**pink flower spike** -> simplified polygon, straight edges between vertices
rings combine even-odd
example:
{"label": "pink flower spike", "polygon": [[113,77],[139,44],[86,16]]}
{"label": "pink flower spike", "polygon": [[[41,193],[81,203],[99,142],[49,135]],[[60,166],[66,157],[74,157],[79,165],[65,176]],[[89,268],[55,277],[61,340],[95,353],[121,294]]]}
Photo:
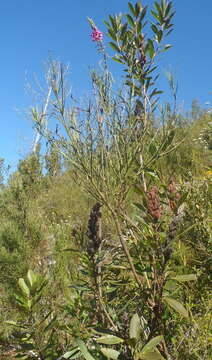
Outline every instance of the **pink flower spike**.
{"label": "pink flower spike", "polygon": [[99,31],[97,27],[93,27],[92,33],[91,35],[92,41],[98,42],[102,41],[103,37],[103,35],[101,31],[100,30]]}

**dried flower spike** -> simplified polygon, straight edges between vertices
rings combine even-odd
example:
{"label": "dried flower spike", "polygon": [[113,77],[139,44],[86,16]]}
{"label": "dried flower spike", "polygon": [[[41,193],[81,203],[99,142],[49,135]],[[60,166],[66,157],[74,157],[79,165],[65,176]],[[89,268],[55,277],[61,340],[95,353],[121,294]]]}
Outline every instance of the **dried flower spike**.
{"label": "dried flower spike", "polygon": [[158,189],[156,186],[152,186],[152,187],[148,193],[147,204],[148,213],[156,220],[157,220],[162,216],[163,210],[160,202],[160,198],[158,193]]}
{"label": "dried flower spike", "polygon": [[170,209],[174,212],[175,212],[177,205],[177,201],[179,200],[180,196],[179,192],[177,190],[177,186],[176,182],[172,179],[171,179],[168,186],[168,190],[169,194],[168,193],[169,199],[169,203]]}
{"label": "dried flower spike", "polygon": [[100,223],[102,214],[101,213],[101,206],[102,205],[97,202],[93,207],[91,211],[90,216],[88,223],[88,228],[87,235],[89,239],[87,247],[87,251],[89,256],[94,256],[95,254],[98,250],[101,243],[101,234],[100,227],[101,227]]}

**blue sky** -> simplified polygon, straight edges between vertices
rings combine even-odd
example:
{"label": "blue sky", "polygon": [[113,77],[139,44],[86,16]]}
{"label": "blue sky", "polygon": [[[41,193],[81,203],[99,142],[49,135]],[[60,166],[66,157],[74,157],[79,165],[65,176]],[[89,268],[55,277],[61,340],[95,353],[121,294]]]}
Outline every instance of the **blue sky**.
{"label": "blue sky", "polygon": [[[88,92],[89,86],[89,68],[98,65],[99,58],[96,52],[95,44],[91,42],[89,35],[90,31],[86,18],[88,16],[93,18],[100,29],[104,32],[105,28],[103,21],[107,19],[108,14],[124,13],[127,9],[127,1],[123,0],[26,0],[0,0],[0,23],[1,45],[0,68],[1,89],[0,104],[0,131],[1,135],[0,144],[0,157],[5,158],[5,162],[14,168],[18,160],[26,155],[32,145],[33,136],[32,125],[26,115],[29,105],[35,105],[31,94],[26,89],[27,80],[33,84],[33,74],[42,80],[44,65],[50,52],[54,58],[70,64],[70,82],[74,93],[82,96]],[[164,57],[161,63],[162,73],[158,86],[167,91],[165,76],[165,70],[171,67],[179,83],[178,102],[183,105],[184,109],[189,109],[192,99],[196,97],[203,106],[208,101],[212,101],[212,84],[211,67],[212,51],[211,28],[212,0],[199,1],[195,0],[173,0],[173,4],[176,11],[176,15],[174,20],[175,28],[169,40],[173,47]],[[119,75],[119,65],[115,63],[112,68]],[[151,5],[153,0],[144,0],[143,5]],[[106,44],[108,40],[105,36]]]}

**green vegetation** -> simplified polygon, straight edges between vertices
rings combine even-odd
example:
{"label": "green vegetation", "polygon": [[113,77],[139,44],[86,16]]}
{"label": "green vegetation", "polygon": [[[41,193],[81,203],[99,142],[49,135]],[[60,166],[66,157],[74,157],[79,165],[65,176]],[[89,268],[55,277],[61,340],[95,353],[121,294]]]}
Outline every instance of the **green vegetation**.
{"label": "green vegetation", "polygon": [[[191,113],[186,116],[178,113],[176,100],[177,90],[173,77],[169,74],[169,81],[173,96],[173,104],[159,105],[157,82],[157,56],[170,48],[165,41],[173,27],[171,22],[174,15],[171,1],[156,2],[150,14],[150,27],[146,30],[147,8],[138,3],[129,3],[129,13],[125,16],[110,16],[106,24],[115,61],[123,66],[125,76],[123,89],[115,94],[101,34],[92,19],[89,20],[98,49],[103,59],[101,70],[92,72],[91,77],[94,93],[91,100],[81,105],[71,96],[67,84],[66,68],[61,64],[52,60],[49,64],[47,83],[47,95],[41,107],[31,109],[33,124],[39,135],[33,150],[25,159],[20,161],[16,172],[12,174],[6,184],[1,181],[0,204],[1,217],[0,232],[0,359],[43,359],[47,360],[78,359],[95,360],[99,359],[152,360],[209,360],[211,356],[211,300],[209,295],[211,268],[211,224],[212,182],[211,131],[212,115],[200,109],[197,102],[193,101]],[[4,163],[0,160],[1,179],[4,173]],[[46,142],[46,148],[42,149],[42,137]]]}

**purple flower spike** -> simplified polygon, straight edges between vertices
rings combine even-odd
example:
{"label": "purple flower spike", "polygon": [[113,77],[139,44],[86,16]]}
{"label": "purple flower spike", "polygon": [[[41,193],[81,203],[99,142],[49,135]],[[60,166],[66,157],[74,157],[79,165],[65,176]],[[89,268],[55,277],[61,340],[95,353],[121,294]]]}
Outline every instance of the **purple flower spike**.
{"label": "purple flower spike", "polygon": [[91,35],[92,41],[99,42],[101,42],[103,38],[103,35],[101,31],[100,30],[99,31],[97,27],[93,27],[92,33]]}

